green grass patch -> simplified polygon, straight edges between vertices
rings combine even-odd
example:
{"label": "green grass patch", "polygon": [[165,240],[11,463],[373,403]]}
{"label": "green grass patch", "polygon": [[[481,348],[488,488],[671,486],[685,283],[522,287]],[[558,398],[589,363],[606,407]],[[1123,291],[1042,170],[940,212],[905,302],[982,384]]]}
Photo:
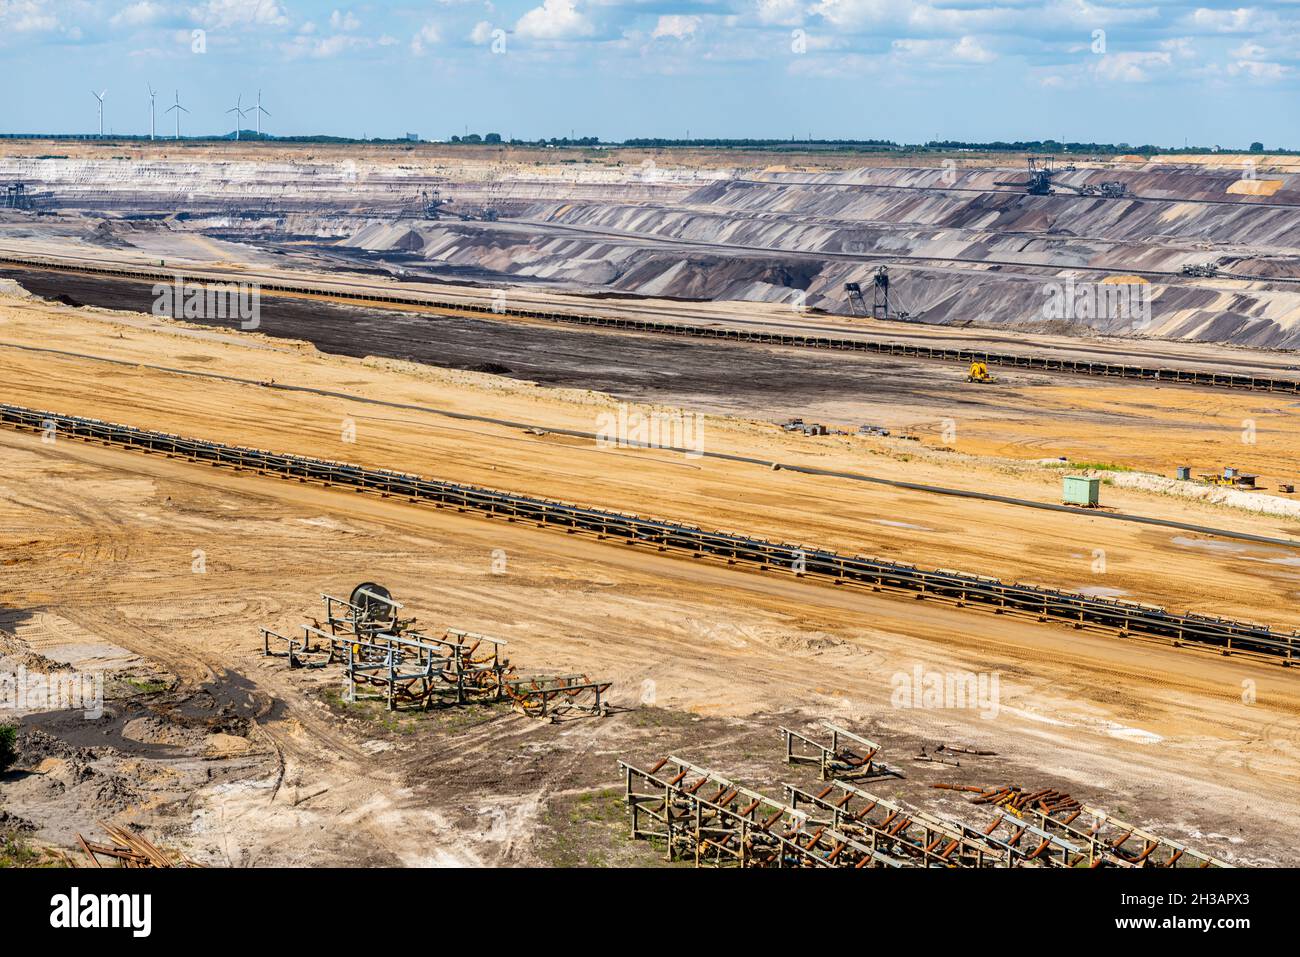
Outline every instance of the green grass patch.
{"label": "green grass patch", "polygon": [[1081,470],[1119,472],[1134,472],[1138,470],[1128,466],[1114,463],[1100,462],[1060,461],[1045,463],[1045,467],[1053,469],[1068,470]]}
{"label": "green grass patch", "polygon": [[331,687],[320,690],[320,695],[332,710],[348,717],[360,720],[395,735],[409,735],[421,730],[433,729],[454,733],[464,731],[492,720],[502,711],[509,708],[508,703],[471,702],[463,705],[447,704],[435,704],[426,710],[407,705],[394,712],[389,712],[385,701],[368,699],[352,702],[346,699],[341,689]]}
{"label": "green grass patch", "polygon": [[155,694],[166,690],[170,687],[168,682],[156,679],[152,680],[133,678],[127,678],[125,682],[141,694]]}
{"label": "green grass patch", "polygon": [[10,831],[0,831],[0,868],[24,868],[50,866],[52,862],[43,852],[33,849],[14,832]]}

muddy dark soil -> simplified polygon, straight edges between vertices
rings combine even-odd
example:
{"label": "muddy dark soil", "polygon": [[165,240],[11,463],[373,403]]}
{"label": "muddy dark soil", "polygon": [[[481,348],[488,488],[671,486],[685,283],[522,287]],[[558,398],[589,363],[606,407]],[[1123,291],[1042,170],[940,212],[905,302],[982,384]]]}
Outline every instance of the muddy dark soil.
{"label": "muddy dark soil", "polygon": [[[505,321],[363,309],[305,300],[263,296],[259,332],[274,337],[310,341],[323,352],[359,357],[382,356],[448,368],[491,372],[547,385],[603,391],[627,400],[657,402],[756,418],[779,418],[796,415],[813,404],[854,399],[886,403],[929,402],[940,396],[953,409],[998,406],[998,388],[955,393],[944,376],[916,375],[917,365],[886,358],[597,331]],[[69,274],[0,269],[0,277],[12,278],[36,295],[49,298],[65,294],[94,306],[149,313],[154,301],[150,284]],[[238,328],[237,320],[187,320],[227,328]],[[943,367],[927,364],[931,372]]]}

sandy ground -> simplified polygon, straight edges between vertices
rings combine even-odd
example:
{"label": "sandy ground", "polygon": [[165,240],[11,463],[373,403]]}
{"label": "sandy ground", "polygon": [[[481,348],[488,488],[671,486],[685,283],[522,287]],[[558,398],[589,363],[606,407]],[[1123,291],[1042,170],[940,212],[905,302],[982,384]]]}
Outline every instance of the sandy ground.
{"label": "sandy ground", "polygon": [[[1291,671],[1268,665],[665,556],[581,538],[64,440],[0,432],[0,544],[4,552],[3,655],[109,673],[109,709],[100,720],[65,712],[26,724],[23,765],[0,780],[0,805],[55,845],[107,818],[135,822],[212,864],[651,863],[654,850],[624,840],[615,761],[679,755],[779,794],[778,780],[808,781],[781,764],[777,726],[830,717],[877,738],[908,777],[877,784],[880,791],[978,822],[984,817],[930,782],[1048,784],[1239,864],[1297,864],[1300,690]],[[22,350],[6,350],[4,400],[223,440],[354,461],[892,557],[1293,624],[1295,554],[1098,519],[967,502],[660,451],[598,448],[588,441],[338,399]],[[259,624],[283,631],[316,614],[319,592],[343,593],[362,580],[382,580],[423,620],[503,637],[524,672],[578,671],[615,681],[615,715],[545,725],[491,707],[394,718],[339,702],[336,673],[292,671],[260,655]],[[270,339],[13,302],[0,307],[0,341],[308,386],[557,428],[594,429],[613,401],[595,392],[545,390],[495,376],[333,356]],[[985,486],[1050,501],[1059,476],[891,440],[803,439],[760,422],[706,420],[707,448],[924,481]],[[923,672],[999,674],[997,708],[913,708],[893,691],[918,666]],[[1300,524],[1108,486],[1109,505],[1269,534],[1300,535]],[[1158,400],[1189,393],[1151,389],[1146,414],[1151,444],[1178,430],[1186,408]],[[998,752],[955,768],[912,761],[917,748],[946,741]]]}
{"label": "sandy ground", "polygon": [[[322,352],[359,357],[382,356],[459,369],[491,369],[531,383],[604,392],[631,401],[671,405],[708,413],[778,422],[797,416],[853,431],[864,422],[908,432],[965,453],[1033,461],[1052,456],[1173,476],[1181,464],[1202,475],[1230,465],[1259,476],[1259,487],[1272,490],[1299,481],[1290,421],[1300,403],[1295,396],[1143,385],[1067,374],[1050,375],[998,368],[999,384],[988,388],[968,385],[961,364],[609,332],[477,316],[383,311],[301,299],[268,297],[262,300],[259,333],[276,339],[307,340]],[[41,295],[70,294],[75,301],[149,313],[153,302],[151,286],[18,270],[9,274]],[[1177,362],[1178,350],[1135,342],[1076,340],[1070,347],[1044,336],[1034,348],[1128,362],[1141,361],[1149,347],[1151,362]],[[1220,349],[1222,360],[1200,349],[1200,368],[1242,367],[1241,349]],[[909,340],[953,344],[938,331],[910,330]],[[1283,356],[1261,353],[1257,359],[1264,369]],[[235,320],[212,320],[212,327],[234,329]],[[1149,441],[1153,420],[1160,430],[1161,442]]]}
{"label": "sandy ground", "polygon": [[[0,785],[0,798],[14,814],[68,831],[111,809],[99,795],[79,808],[68,768],[99,761],[125,818],[151,820],[170,837],[219,862],[256,864],[326,862],[519,862],[545,857],[543,838],[564,836],[535,825],[572,777],[573,791],[609,796],[619,755],[652,760],[671,750],[716,762],[747,781],[775,773],[778,721],[830,716],[878,735],[903,766],[919,774],[887,789],[932,804],[927,780],[1052,782],[1240,862],[1292,862],[1297,813],[1290,796],[1300,752],[1299,694],[1289,672],[1244,661],[1174,653],[1170,649],[753,574],[274,480],[224,475],[181,463],[71,443],[52,449],[29,435],[4,435],[0,440],[6,466],[2,517],[8,602],[20,609],[40,607],[178,676],[181,690],[238,702],[181,741],[166,759],[77,754]],[[390,727],[370,716],[337,715],[328,702],[328,676],[291,672],[260,657],[255,625],[286,629],[314,611],[317,591],[339,591],[364,578],[380,578],[433,624],[451,623],[504,637],[525,670],[580,670],[616,681],[615,703],[633,709],[604,720],[541,725],[510,715],[454,712]],[[998,710],[915,710],[890,703],[896,674],[923,671],[998,671],[1002,688]],[[925,741],[954,741],[1000,752],[997,760],[924,770],[905,760]],[[240,740],[230,756],[212,760],[216,733]],[[212,780],[198,785],[183,772],[202,756]],[[689,725],[683,734],[654,730],[664,721]],[[193,572],[196,547],[205,555],[204,572]],[[504,575],[492,570],[501,551],[508,557]],[[138,717],[122,704],[111,720]]]}
{"label": "sandy ground", "polygon": [[[245,333],[220,333],[135,317],[61,311],[53,330],[41,303],[4,308],[0,341],[199,371],[195,377],[18,349],[3,349],[13,373],[5,391],[7,401],[184,434],[378,466],[767,537],[774,540],[987,574],[1208,613],[1258,620],[1291,631],[1300,575],[1300,549],[1215,539],[1186,531],[939,496],[661,450],[600,447],[595,441],[556,434],[531,434],[520,426],[596,433],[618,418],[618,406],[606,396],[588,391],[546,390],[498,376],[431,369],[406,363],[338,357]],[[707,417],[701,435],[704,450],[906,481],[987,491],[1044,502],[1059,501],[1061,470],[979,458],[980,445],[965,433],[1008,429],[1007,419],[957,421],[956,452],[941,452],[943,435],[926,444],[897,439],[790,436],[769,423]],[[1216,401],[1219,394],[1147,387],[1142,404],[1133,401],[1134,386],[1103,383],[1063,391],[1087,398],[1096,418],[1089,424],[1083,403],[1055,427],[1094,437],[1101,454],[1115,404],[1131,403],[1131,443],[1184,445],[1190,421],[1213,442],[1215,420],[1197,422],[1196,401]],[[1300,519],[1262,515],[1107,485],[1103,504],[1117,511],[1297,540]],[[518,424],[504,425],[224,381],[218,375],[297,385]],[[1262,447],[1286,458],[1300,453],[1300,435],[1278,429],[1263,428]],[[1045,415],[1006,445],[1031,450],[1052,419]],[[1265,404],[1276,398],[1234,395],[1223,402]],[[1224,421],[1220,441],[1241,442]],[[1027,401],[1007,389],[1008,404]]]}

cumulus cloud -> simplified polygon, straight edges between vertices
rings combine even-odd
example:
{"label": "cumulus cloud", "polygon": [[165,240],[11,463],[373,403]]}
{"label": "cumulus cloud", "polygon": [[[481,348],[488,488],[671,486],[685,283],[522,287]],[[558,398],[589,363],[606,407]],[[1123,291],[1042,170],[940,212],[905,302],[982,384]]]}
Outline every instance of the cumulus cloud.
{"label": "cumulus cloud", "polygon": [[1035,17],[1031,15],[1029,22],[1038,21],[1038,26],[1047,28],[1068,27],[1089,31],[1093,29],[1157,20],[1160,15],[1159,5],[1137,6],[1129,3],[1109,4],[1096,4],[1083,0],[1048,0]]}
{"label": "cumulus cloud", "polygon": [[812,12],[818,15],[834,26],[851,29],[884,25],[892,20],[905,19],[907,11],[913,6],[905,0],[838,0],[821,0],[810,8]]}
{"label": "cumulus cloud", "polygon": [[527,11],[516,24],[515,31],[521,37],[539,40],[559,40],[580,39],[594,34],[596,28],[591,20],[577,5],[575,0],[544,0],[543,5]]}
{"label": "cumulus cloud", "polygon": [[353,14],[351,10],[341,11],[336,9],[331,13],[330,20],[330,24],[333,29],[337,31],[353,31],[359,28],[361,24],[358,18]]}
{"label": "cumulus cloud", "polygon": [[974,37],[966,36],[954,41],[939,39],[899,39],[891,42],[891,51],[896,57],[914,60],[924,60],[935,66],[941,66],[959,61],[963,63],[987,63],[997,59],[996,55],[987,49]]}
{"label": "cumulus cloud", "polygon": [[0,31],[16,33],[32,33],[59,29],[60,25],[58,18],[47,2],[40,0],[0,0]]}
{"label": "cumulus cloud", "polygon": [[1190,15],[1190,24],[1196,28],[1221,33],[1239,33],[1262,32],[1277,29],[1280,25],[1278,18],[1274,13],[1255,7],[1242,7],[1237,9],[1225,10],[1199,8]]}
{"label": "cumulus cloud", "polygon": [[1274,82],[1279,81],[1295,73],[1295,69],[1275,62],[1271,62],[1255,60],[1239,60],[1229,65],[1228,72],[1230,76],[1243,76],[1252,80],[1264,82]]}
{"label": "cumulus cloud", "polygon": [[412,53],[417,56],[423,55],[429,46],[437,45],[441,40],[441,32],[437,23],[433,21],[427,21],[411,39],[410,46]]}
{"label": "cumulus cloud", "polygon": [[698,16],[686,15],[664,15],[659,17],[651,38],[668,38],[681,40],[689,38],[694,35],[700,25],[702,19]]}
{"label": "cumulus cloud", "polygon": [[209,0],[206,4],[191,9],[191,15],[205,26],[212,28],[258,27],[281,27],[289,25],[289,18],[283,7],[275,0]]}
{"label": "cumulus cloud", "polygon": [[[110,18],[110,22],[113,26],[136,27],[149,25],[161,19],[166,12],[162,5],[145,0],[126,5]],[[0,1],[0,8],[5,5]]]}
{"label": "cumulus cloud", "polygon": [[985,48],[974,36],[963,36],[952,46],[952,55],[959,60],[976,63],[987,63],[997,59],[997,55]]}
{"label": "cumulus cloud", "polygon": [[344,33],[338,33],[325,36],[314,36],[310,34],[299,34],[281,47],[290,58],[306,57],[319,58],[332,58],[353,50],[367,48],[373,45],[373,41],[366,38]]}
{"label": "cumulus cloud", "polygon": [[483,20],[476,23],[469,34],[469,38],[471,42],[477,45],[485,45],[492,39],[493,26],[489,21]]}
{"label": "cumulus cloud", "polygon": [[1104,80],[1127,83],[1143,83],[1149,81],[1153,74],[1171,66],[1173,57],[1169,51],[1136,51],[1112,53],[1099,57],[1094,69],[1097,76]]}
{"label": "cumulus cloud", "polygon": [[757,0],[756,14],[760,23],[768,25],[789,26],[796,26],[804,21],[804,5],[802,0]]}

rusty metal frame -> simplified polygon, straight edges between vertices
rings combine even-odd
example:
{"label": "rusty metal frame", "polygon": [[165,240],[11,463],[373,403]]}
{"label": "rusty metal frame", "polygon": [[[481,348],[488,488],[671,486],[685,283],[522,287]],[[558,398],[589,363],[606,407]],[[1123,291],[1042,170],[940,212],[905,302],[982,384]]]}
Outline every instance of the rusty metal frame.
{"label": "rusty metal frame", "polygon": [[[782,726],[778,729],[784,740],[787,764],[817,765],[822,780],[850,780],[889,776],[903,777],[902,772],[876,760],[882,745],[823,720],[822,726],[832,734],[829,746],[802,733]],[[842,744],[842,740],[847,740],[857,747]]]}
{"label": "rusty metal frame", "polygon": [[910,867],[983,868],[1020,866],[1024,856],[1006,843],[958,822],[944,820],[929,813],[870,793],[849,782],[833,781],[815,794],[786,784],[786,795],[792,806],[810,805],[817,819],[889,856],[907,861]]}
{"label": "rusty metal frame", "polygon": [[[395,617],[379,620],[351,601],[321,593],[325,608],[324,624],[300,625],[303,637],[298,640],[261,627],[264,656],[287,658],[291,667],[320,667],[334,663],[343,664],[347,701],[382,700],[391,712],[404,705],[427,709],[435,704],[460,705],[475,701],[498,702],[509,698],[520,713],[555,720],[558,715],[573,712],[602,716],[609,714],[607,694],[613,683],[592,681],[582,675],[519,677],[503,652],[508,642],[475,632],[449,628],[439,637],[414,630],[415,619],[397,619],[395,615],[404,605],[380,594],[365,593],[392,608]],[[272,641],[284,642],[285,650],[273,650]]]}
{"label": "rusty metal frame", "polygon": [[517,711],[528,716],[554,720],[562,714],[573,711],[604,717],[609,713],[608,701],[603,700],[613,682],[592,682],[584,675],[574,675],[507,678],[500,686]]}
{"label": "rusty metal frame", "polygon": [[1096,807],[1084,804],[1055,788],[1044,788],[1032,791],[1016,786],[984,788],[948,785],[948,789],[975,792],[972,804],[993,804],[999,817],[990,828],[990,833],[1004,825],[1011,829],[1022,828],[1044,838],[1051,836],[1071,846],[1068,866],[1137,868],[1144,867],[1233,867],[1230,863],[1123,821]]}
{"label": "rusty metal frame", "polygon": [[645,771],[621,760],[633,838],[663,840],[669,861],[692,859],[697,866],[828,868],[833,867],[900,867],[906,864],[828,826],[811,821],[807,814],[676,757],[667,757]]}

